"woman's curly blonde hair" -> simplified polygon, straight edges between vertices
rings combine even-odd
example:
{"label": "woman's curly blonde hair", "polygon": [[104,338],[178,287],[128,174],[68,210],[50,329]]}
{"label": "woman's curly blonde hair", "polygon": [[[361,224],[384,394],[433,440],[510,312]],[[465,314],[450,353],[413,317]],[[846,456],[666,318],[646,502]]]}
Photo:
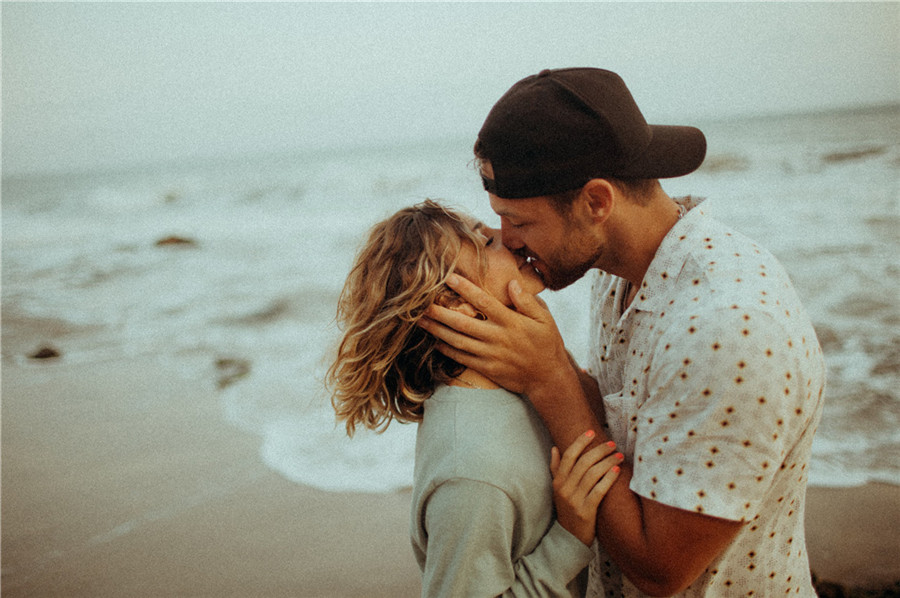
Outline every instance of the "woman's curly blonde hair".
{"label": "woman's curly blonde hair", "polygon": [[[382,432],[393,419],[403,422],[421,422],[424,402],[439,385],[458,375],[464,367],[435,350],[436,338],[417,326],[427,307],[434,303],[451,307],[462,303],[462,299],[444,283],[453,270],[477,281],[484,270],[483,239],[477,232],[475,221],[462,216],[432,200],[402,210],[374,226],[357,256],[339,299],[337,321],[343,332],[336,358],[328,371],[326,381],[332,391],[332,404],[339,419],[345,422],[348,435],[352,436],[358,425]],[[463,243],[470,243],[476,251],[480,272],[465,272],[457,268]]]}

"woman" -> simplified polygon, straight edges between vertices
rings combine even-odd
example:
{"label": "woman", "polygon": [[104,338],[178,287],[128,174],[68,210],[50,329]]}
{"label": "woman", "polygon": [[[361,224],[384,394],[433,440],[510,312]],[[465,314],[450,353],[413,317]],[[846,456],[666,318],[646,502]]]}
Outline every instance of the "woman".
{"label": "woman", "polygon": [[507,305],[513,305],[505,290],[514,278],[527,292],[538,293],[545,287],[532,267],[503,246],[498,232],[429,200],[398,212],[373,228],[348,277],[339,302],[338,319],[345,332],[328,377],[338,418],[344,421],[350,436],[358,425],[382,431],[391,421],[418,422],[411,525],[412,546],[423,575],[423,596],[579,596],[578,575],[591,560],[597,507],[616,477],[622,454],[613,454],[614,444],[586,450],[594,433],[589,430],[560,457],[539,417],[524,399],[503,389],[437,352],[435,339],[415,324],[433,302],[478,317],[483,317],[444,284],[448,276],[455,272],[476,281]]}

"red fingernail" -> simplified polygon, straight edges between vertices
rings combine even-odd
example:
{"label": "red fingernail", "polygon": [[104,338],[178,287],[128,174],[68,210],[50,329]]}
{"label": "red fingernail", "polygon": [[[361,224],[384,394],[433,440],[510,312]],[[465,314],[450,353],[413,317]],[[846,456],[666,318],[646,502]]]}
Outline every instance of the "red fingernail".
{"label": "red fingernail", "polygon": [[617,453],[615,456],[616,458],[620,460],[624,460],[624,456],[623,453]]}
{"label": "red fingernail", "polygon": [[612,471],[616,473],[620,472],[620,469],[622,469],[618,466],[614,466],[612,469]]}
{"label": "red fingernail", "polygon": [[616,445],[616,443],[614,441],[610,441],[606,443],[610,448],[614,448]]}
{"label": "red fingernail", "polygon": [[588,438],[590,438],[594,437],[595,433],[593,430],[589,430],[585,432],[585,436]]}

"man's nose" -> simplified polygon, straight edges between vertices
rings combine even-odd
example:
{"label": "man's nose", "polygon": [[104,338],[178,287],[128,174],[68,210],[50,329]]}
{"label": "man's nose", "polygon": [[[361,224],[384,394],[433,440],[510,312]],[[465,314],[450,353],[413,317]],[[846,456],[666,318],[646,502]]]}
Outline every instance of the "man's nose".
{"label": "man's nose", "polygon": [[518,237],[509,227],[501,225],[501,238],[503,245],[511,251],[515,252],[516,250],[521,249],[524,245]]}

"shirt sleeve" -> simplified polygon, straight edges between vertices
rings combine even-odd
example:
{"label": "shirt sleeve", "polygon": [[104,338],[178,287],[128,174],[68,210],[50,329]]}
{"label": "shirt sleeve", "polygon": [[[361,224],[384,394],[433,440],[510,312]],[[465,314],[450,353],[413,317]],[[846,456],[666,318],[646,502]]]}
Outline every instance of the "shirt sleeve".
{"label": "shirt sleeve", "polygon": [[671,506],[737,521],[754,517],[786,455],[813,412],[805,387],[799,379],[793,340],[783,325],[759,310],[725,309],[693,317],[675,326],[660,339],[648,378],[649,398],[640,406],[636,424],[640,430],[634,452],[635,468],[631,488],[639,494]]}
{"label": "shirt sleeve", "polygon": [[455,479],[439,485],[429,498],[423,516],[428,541],[423,574],[422,596],[430,598],[445,597],[491,597],[498,596],[519,597],[572,596],[567,587],[592,559],[593,551],[555,522],[532,552],[513,562],[513,543],[516,536],[516,508],[509,496],[500,489],[488,483],[465,479]]}

